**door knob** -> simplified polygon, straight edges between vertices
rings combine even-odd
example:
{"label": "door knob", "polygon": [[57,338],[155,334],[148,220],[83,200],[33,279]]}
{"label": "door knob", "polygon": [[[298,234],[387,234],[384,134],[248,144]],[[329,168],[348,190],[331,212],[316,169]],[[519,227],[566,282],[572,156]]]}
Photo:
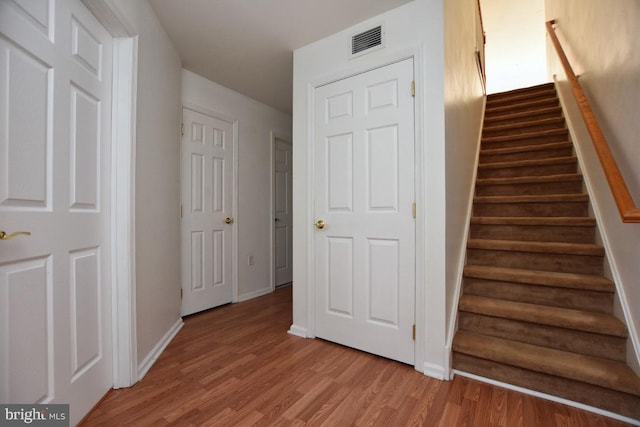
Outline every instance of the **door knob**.
{"label": "door knob", "polygon": [[24,231],[20,231],[14,232],[9,234],[4,231],[0,231],[0,240],[10,240],[22,235],[30,236],[32,232]]}
{"label": "door knob", "polygon": [[224,219],[224,222],[227,224],[232,224],[234,220],[233,219],[233,218],[228,217]]}
{"label": "door knob", "polygon": [[274,220],[275,222],[279,222],[281,220],[279,218],[275,218]]}
{"label": "door knob", "polygon": [[315,223],[315,227],[319,229],[323,229],[325,226],[326,225],[324,221],[322,220],[317,220]]}

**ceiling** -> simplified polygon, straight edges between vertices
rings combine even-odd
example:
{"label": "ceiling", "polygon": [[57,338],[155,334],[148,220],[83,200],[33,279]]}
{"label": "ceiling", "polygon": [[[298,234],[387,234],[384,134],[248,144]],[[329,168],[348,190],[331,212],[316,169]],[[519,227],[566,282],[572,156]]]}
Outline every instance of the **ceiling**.
{"label": "ceiling", "polygon": [[344,29],[350,26],[404,4],[413,0],[180,0],[148,0],[179,53],[184,68],[231,89],[291,115],[293,62],[293,50]]}

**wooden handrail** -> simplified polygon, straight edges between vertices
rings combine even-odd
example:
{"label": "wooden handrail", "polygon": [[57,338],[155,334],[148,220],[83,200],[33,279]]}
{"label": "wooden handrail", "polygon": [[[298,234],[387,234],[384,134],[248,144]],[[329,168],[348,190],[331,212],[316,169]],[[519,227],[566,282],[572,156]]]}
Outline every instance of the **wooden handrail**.
{"label": "wooden handrail", "polygon": [[628,223],[640,223],[640,209],[635,205],[622,175],[585,94],[573,70],[555,33],[555,20],[546,22],[547,31],[563,66],[578,106],[594,145],[596,151],[623,222]]}

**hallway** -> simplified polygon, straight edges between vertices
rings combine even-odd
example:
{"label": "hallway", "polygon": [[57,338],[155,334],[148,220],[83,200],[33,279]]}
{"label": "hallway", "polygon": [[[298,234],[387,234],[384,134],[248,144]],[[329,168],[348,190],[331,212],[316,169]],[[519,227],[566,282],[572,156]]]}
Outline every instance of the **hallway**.
{"label": "hallway", "polygon": [[185,325],[143,380],[130,389],[111,390],[85,420],[83,426],[147,426],[178,425],[182,426],[311,425],[395,425],[439,425],[562,426],[566,425],[621,426],[625,424],[595,414],[458,376],[453,381],[445,382],[426,377],[409,366],[320,340],[306,340],[286,334],[291,322],[291,287],[287,286],[268,295],[238,304],[224,306],[185,318]]}

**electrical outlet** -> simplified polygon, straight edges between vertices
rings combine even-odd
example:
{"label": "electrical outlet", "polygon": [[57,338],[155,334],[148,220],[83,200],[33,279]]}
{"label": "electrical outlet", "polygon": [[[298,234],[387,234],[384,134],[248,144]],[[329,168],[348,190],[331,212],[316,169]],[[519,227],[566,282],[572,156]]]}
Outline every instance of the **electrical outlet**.
{"label": "electrical outlet", "polygon": [[248,258],[248,264],[249,266],[253,266],[254,264],[254,257],[253,255],[249,255]]}

